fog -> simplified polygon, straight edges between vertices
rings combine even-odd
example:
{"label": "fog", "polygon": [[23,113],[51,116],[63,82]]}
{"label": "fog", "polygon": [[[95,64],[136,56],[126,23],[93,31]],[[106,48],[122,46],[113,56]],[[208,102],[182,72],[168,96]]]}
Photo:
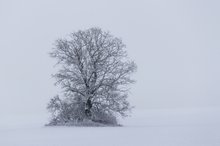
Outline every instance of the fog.
{"label": "fog", "polygon": [[54,67],[55,61],[48,54],[53,46],[54,41],[59,38],[64,38],[70,33],[82,29],[86,29],[92,27],[99,27],[104,30],[109,31],[115,36],[121,38],[126,45],[129,56],[137,63],[138,69],[134,76],[137,82],[131,88],[129,99],[133,105],[140,109],[163,108],[186,108],[209,107],[220,107],[220,42],[219,44],[220,37],[220,1],[216,0],[137,0],[133,1],[123,0],[113,0],[109,1],[101,0],[95,0],[91,1],[87,0],[21,0],[0,0],[0,90],[0,114],[28,114],[45,113],[48,100],[61,91],[53,85],[55,81],[51,76],[56,70]]}

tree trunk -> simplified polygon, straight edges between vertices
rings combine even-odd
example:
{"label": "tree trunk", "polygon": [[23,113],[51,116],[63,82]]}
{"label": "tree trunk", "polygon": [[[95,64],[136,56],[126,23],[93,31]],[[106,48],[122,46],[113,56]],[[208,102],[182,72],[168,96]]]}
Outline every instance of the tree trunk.
{"label": "tree trunk", "polygon": [[85,108],[85,115],[88,117],[86,118],[90,118],[92,116],[91,111],[92,106],[91,99],[89,98],[86,103]]}

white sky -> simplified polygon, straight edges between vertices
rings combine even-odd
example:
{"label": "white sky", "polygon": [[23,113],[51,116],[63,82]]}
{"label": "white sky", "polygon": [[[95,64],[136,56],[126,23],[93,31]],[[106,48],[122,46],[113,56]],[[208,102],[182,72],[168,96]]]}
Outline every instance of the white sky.
{"label": "white sky", "polygon": [[130,98],[132,104],[139,108],[167,108],[190,107],[207,107],[220,106],[220,26],[220,0],[127,0],[77,0],[0,0],[0,92],[0,114],[8,113],[12,114],[17,113],[42,113],[46,111],[45,107],[49,99],[60,91],[53,86],[54,81],[50,75],[56,71],[53,67],[55,61],[50,58],[48,54],[53,46],[54,41],[58,38],[67,36],[71,32],[95,26],[111,31],[113,35],[122,38],[127,47],[128,54],[138,64],[138,70],[134,77],[138,82],[132,86]]}

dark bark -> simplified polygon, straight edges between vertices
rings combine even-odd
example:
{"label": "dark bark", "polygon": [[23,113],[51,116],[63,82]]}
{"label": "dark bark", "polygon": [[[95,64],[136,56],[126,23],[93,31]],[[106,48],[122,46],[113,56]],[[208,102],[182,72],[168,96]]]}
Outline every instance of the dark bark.
{"label": "dark bark", "polygon": [[88,118],[90,118],[92,115],[91,111],[92,105],[91,99],[89,98],[86,103],[85,113]]}

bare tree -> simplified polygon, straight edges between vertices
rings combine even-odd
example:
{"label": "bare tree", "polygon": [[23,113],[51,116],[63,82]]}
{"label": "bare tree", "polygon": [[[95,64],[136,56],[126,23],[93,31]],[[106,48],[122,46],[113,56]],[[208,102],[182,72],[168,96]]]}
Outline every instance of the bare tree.
{"label": "bare tree", "polygon": [[[72,33],[68,39],[61,39],[57,40],[54,48],[50,55],[58,60],[57,65],[60,66],[60,70],[54,76],[56,79],[56,85],[60,85],[64,92],[66,106],[69,106],[69,114],[65,115],[63,108],[61,113],[69,118],[66,120],[76,120],[74,117],[77,115],[77,120],[83,120],[84,118],[94,120],[92,121],[107,122],[103,119],[103,114],[108,116],[115,117],[118,113],[122,116],[127,116],[126,112],[131,108],[127,100],[128,92],[128,85],[135,82],[129,77],[136,69],[136,64],[128,59],[126,51],[124,50],[125,46],[120,39],[112,36],[109,32],[105,32],[98,28],[92,28],[87,30]],[[54,104],[55,99],[60,99],[57,97],[52,100],[48,106],[50,110],[57,106],[61,109],[62,105]],[[81,107],[78,113],[76,113],[77,107]],[[57,119],[60,114],[55,116]],[[57,109],[53,111],[56,112]]]}

